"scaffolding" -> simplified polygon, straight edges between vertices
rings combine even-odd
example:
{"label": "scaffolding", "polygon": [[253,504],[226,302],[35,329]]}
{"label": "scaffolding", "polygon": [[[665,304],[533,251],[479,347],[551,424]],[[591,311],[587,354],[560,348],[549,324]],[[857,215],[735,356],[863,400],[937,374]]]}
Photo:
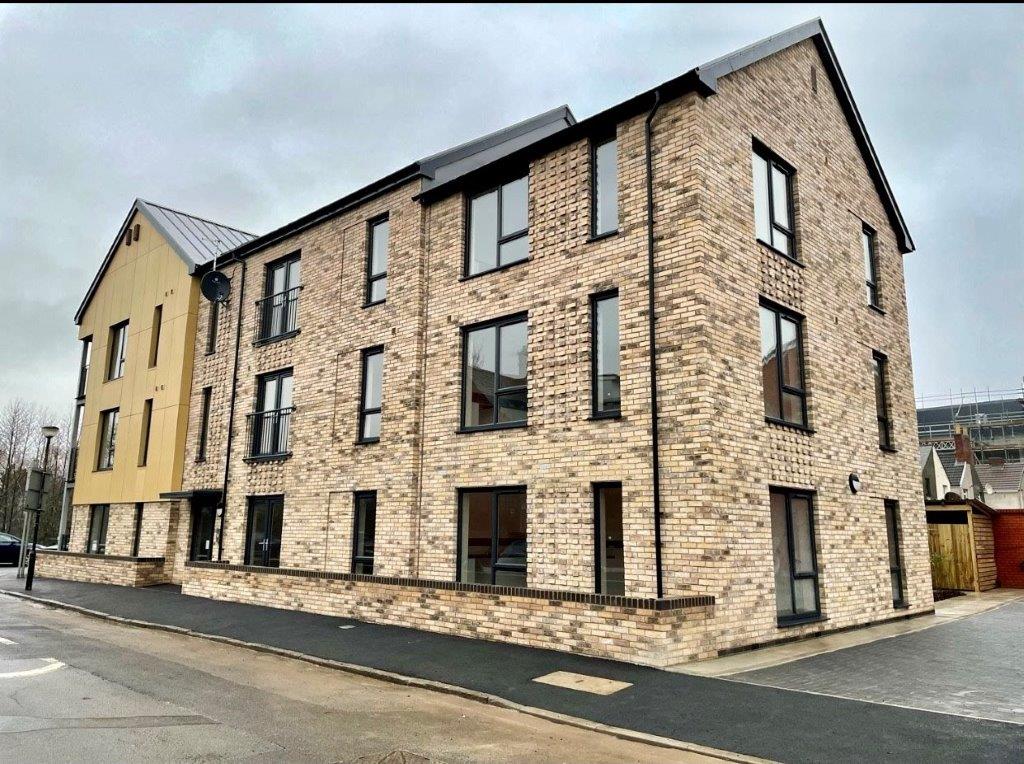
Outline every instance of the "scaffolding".
{"label": "scaffolding", "polygon": [[917,397],[919,443],[924,446],[930,445],[941,451],[955,451],[954,434],[961,431],[968,434],[976,460],[982,463],[1000,459],[1009,462],[1024,461],[1024,385],[1019,389],[993,390],[988,388]]}

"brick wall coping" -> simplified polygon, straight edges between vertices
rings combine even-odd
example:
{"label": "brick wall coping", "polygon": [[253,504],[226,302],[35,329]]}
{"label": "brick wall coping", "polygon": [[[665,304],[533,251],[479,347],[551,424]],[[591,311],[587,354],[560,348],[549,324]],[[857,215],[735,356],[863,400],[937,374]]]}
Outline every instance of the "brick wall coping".
{"label": "brick wall coping", "polygon": [[591,593],[478,584],[469,584],[460,582],[357,574],[292,568],[280,568],[240,565],[225,563],[188,561],[185,566],[190,568],[289,576],[420,588],[548,600],[554,602],[569,602],[643,610],[664,611],[713,606],[716,599],[710,595],[695,595],[667,598],[639,598]]}
{"label": "brick wall coping", "polygon": [[138,557],[88,553],[43,549],[37,549],[37,554],[79,558],[86,558],[98,560],[115,561],[126,561],[138,563],[161,563],[165,562],[165,557]]}

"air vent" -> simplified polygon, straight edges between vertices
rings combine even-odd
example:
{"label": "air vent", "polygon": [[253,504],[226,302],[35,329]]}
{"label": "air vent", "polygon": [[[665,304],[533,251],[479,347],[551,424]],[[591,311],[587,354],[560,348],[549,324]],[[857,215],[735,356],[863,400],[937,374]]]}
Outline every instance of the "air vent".
{"label": "air vent", "polygon": [[125,246],[131,246],[132,238],[132,232],[130,228],[125,232],[124,242]]}
{"label": "air vent", "polygon": [[135,224],[133,228],[133,240],[138,241],[140,237],[140,224]]}

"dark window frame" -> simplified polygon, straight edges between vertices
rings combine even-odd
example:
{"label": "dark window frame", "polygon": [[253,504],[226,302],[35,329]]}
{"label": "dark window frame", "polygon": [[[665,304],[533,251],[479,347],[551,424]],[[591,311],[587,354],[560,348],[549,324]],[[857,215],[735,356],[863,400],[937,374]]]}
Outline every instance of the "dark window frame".
{"label": "dark window frame", "polygon": [[131,557],[138,557],[139,555],[144,508],[144,502],[135,502],[135,517],[133,533],[133,539],[131,553]]}
{"label": "dark window frame", "polygon": [[[366,265],[364,303],[363,307],[370,307],[387,302],[388,273],[390,262],[390,213],[386,212],[368,220],[366,226]],[[384,271],[376,273],[373,272],[373,256],[374,234],[377,227],[383,223],[388,223],[388,240],[385,252],[386,259]],[[372,299],[373,288],[375,283],[381,280],[385,280],[385,296],[377,300]]]}
{"label": "dark window frame", "polygon": [[[244,555],[244,565],[249,566],[254,565],[258,567],[280,567],[281,546],[283,546],[283,532],[284,494],[268,494],[264,495],[251,495],[247,497],[247,510]],[[269,528],[273,526],[273,507],[275,500],[278,504],[281,517],[281,535],[278,539],[278,560],[276,565],[255,564],[251,558],[251,542],[254,529],[253,522],[257,502],[265,501],[269,505],[268,509],[267,524]],[[271,541],[268,533],[267,540],[268,546],[264,549],[261,563],[269,563],[270,552],[269,548]]]}
{"label": "dark window frame", "polygon": [[[249,459],[279,459],[291,455],[291,415],[295,409],[294,403],[288,407],[281,407],[282,387],[281,380],[288,378],[294,379],[293,367],[286,368],[260,374],[256,378],[255,410],[252,415],[254,424],[249,435]],[[269,414],[276,414],[273,423],[274,432],[271,438],[275,446],[281,446],[281,422],[283,417],[288,416],[285,449],[264,453],[256,448],[257,441],[263,441],[263,429],[266,425],[264,418]],[[275,409],[264,409],[267,382],[273,379],[279,380],[276,392]]]}
{"label": "dark window frame", "polygon": [[[872,351],[872,384],[875,394],[879,449],[889,452],[896,451],[893,442],[893,423],[891,415],[891,405],[889,391],[889,359],[885,354],[878,351]],[[881,410],[878,406],[879,391],[881,395]],[[877,365],[878,371],[876,375],[875,369]]]}
{"label": "dark window frame", "polygon": [[[620,392],[618,407],[613,410],[599,410],[599,400],[598,381],[599,376],[598,361],[598,349],[599,343],[597,315],[598,303],[613,298],[619,301],[619,290],[615,288],[590,295],[591,372],[591,419],[614,419],[621,418],[622,414],[621,385],[621,320],[616,329],[619,336]],[[618,314],[621,319],[621,300],[619,306]]]}
{"label": "dark window frame", "polygon": [[154,399],[149,398],[144,401],[140,431],[140,448],[138,466],[143,467],[147,466],[151,434]]}
{"label": "dark window frame", "polygon": [[[620,492],[620,502],[622,495],[622,481],[601,481],[592,483],[593,501],[594,562],[595,568],[595,594],[606,594],[602,588],[603,569],[601,564],[605,533],[604,526],[601,521],[601,491],[610,488],[618,488]],[[625,524],[623,516],[623,537],[625,536]],[[620,596],[625,596],[625,591]]]}
{"label": "dark window frame", "polygon": [[[463,280],[501,271],[519,264],[530,261],[531,257],[528,249],[526,257],[506,263],[501,263],[501,246],[508,243],[529,235],[530,227],[529,223],[530,173],[528,168],[521,172],[503,174],[500,180],[474,189],[464,195],[464,218],[466,222],[464,239]],[[472,212],[472,201],[496,191],[496,263],[494,267],[471,273],[471,252],[473,217]],[[527,226],[522,229],[502,236],[502,207],[503,187],[524,179],[526,180]]]}
{"label": "dark window frame", "polygon": [[[889,557],[890,586],[892,581],[892,576],[896,574],[898,581],[899,597],[893,597],[893,608],[902,608],[907,606],[906,593],[906,578],[904,572],[903,559],[900,546],[901,522],[899,501],[887,499],[884,502],[888,548],[890,552]],[[895,557],[895,566],[891,563]]]}
{"label": "dark window frame", "polygon": [[[86,553],[91,554],[98,554],[102,555],[106,554],[106,540],[109,523],[109,518],[110,504],[96,504],[90,506],[89,526],[89,530],[86,542]],[[98,511],[100,515],[100,525],[97,534],[97,529],[96,524]],[[97,536],[96,551],[92,550],[94,537]]]}
{"label": "dark window frame", "polygon": [[[777,616],[777,623],[780,627],[822,619],[820,589],[820,573],[818,561],[818,546],[817,542],[814,492],[805,490],[771,486],[768,493],[784,496],[786,515],[786,530],[789,562],[790,588],[794,614],[787,616]],[[813,572],[809,573],[799,573],[795,571],[795,549],[792,518],[793,514],[792,498],[800,498],[806,500],[808,505],[808,524]],[[796,613],[796,593],[795,581],[809,579],[814,580],[815,610]]]}
{"label": "dark window frame", "polygon": [[[116,444],[119,425],[119,407],[114,407],[100,412],[98,438],[98,450],[96,464],[96,471],[107,471],[113,469],[116,456]],[[107,421],[110,416],[117,416],[112,428],[110,442],[106,442]]]}
{"label": "dark window frame", "polygon": [[[460,327],[462,343],[461,358],[460,413],[460,432],[471,432],[520,428],[528,426],[529,415],[529,315],[527,311],[517,313]],[[469,342],[469,335],[474,331],[495,328],[495,367],[493,392],[495,401],[493,423],[486,425],[466,425],[466,391],[468,382],[467,375],[467,357]],[[527,353],[526,384],[503,388],[498,388],[498,382],[501,376],[500,355],[501,351],[500,336],[502,327],[516,324],[521,322],[526,324],[527,344]],[[498,422],[500,407],[497,402],[500,394],[521,390],[525,390],[527,403],[526,416],[522,421],[502,423]]]}
{"label": "dark window frame", "polygon": [[90,335],[81,339],[82,346],[77,393],[76,400],[84,399],[86,390],[91,363],[91,359],[93,340],[93,336]]}
{"label": "dark window frame", "polygon": [[215,353],[217,348],[217,343],[221,305],[221,301],[211,301],[209,309],[209,314],[206,343],[206,354],[211,355]]}
{"label": "dark window frame", "polygon": [[[298,306],[299,294],[303,289],[302,277],[300,265],[299,283],[292,285],[286,279],[285,288],[278,292],[271,291],[274,287],[274,274],[279,269],[284,268],[287,275],[289,265],[295,262],[302,263],[301,250],[297,250],[267,263],[264,267],[264,284],[262,297],[256,300],[257,313],[255,345],[261,345],[289,338],[297,334],[300,330],[298,318]],[[284,315],[280,332],[270,334],[273,323],[273,310],[281,310]],[[270,301],[280,296],[281,302],[278,306]],[[294,302],[294,310],[289,306]],[[294,326],[287,326],[293,322]],[[289,320],[290,315],[295,317]]]}
{"label": "dark window frame", "polygon": [[609,143],[616,143],[616,165],[618,157],[618,146],[617,135],[614,130],[596,135],[590,141],[589,151],[590,155],[590,240],[595,240],[616,235],[619,231],[620,222],[618,211],[619,194],[617,186],[616,199],[616,224],[613,228],[603,231],[598,231],[598,209],[599,205],[598,168],[598,150]]}
{"label": "dark window frame", "polygon": [[[757,241],[777,253],[797,263],[801,263],[797,246],[795,204],[795,181],[796,169],[766,145],[755,138],[752,144],[752,152],[766,162],[768,167],[767,190],[768,222],[772,241],[765,241],[757,235],[755,226],[755,234]],[[788,221],[783,224],[775,219],[774,190],[771,175],[771,171],[774,166],[786,177]],[[789,240],[790,252],[786,252],[774,244],[776,232]]]}
{"label": "dark window frame", "polygon": [[112,381],[123,378],[125,371],[127,354],[128,332],[129,320],[124,320],[111,326],[109,330],[109,343],[106,373],[106,381]]}
{"label": "dark window frame", "polygon": [[154,307],[150,341],[149,360],[149,368],[155,368],[158,363],[163,315],[163,303]]}
{"label": "dark window frame", "polygon": [[[382,413],[384,394],[383,395],[384,360],[383,356],[385,348],[384,344],[364,349],[360,352],[360,380],[359,405],[357,413],[358,423],[357,444],[367,444],[379,442],[381,436],[371,437],[365,437],[365,426],[367,416],[374,414],[380,415],[380,429],[383,430],[383,417]],[[375,408],[366,408],[366,375],[369,359],[376,355],[381,355],[381,405]]]}
{"label": "dark window frame", "polygon": [[[529,559],[529,529],[528,525],[529,507],[527,485],[511,485],[506,486],[463,488],[457,488],[456,578],[456,582],[462,582],[462,555],[463,513],[464,509],[463,496],[470,494],[491,494],[491,586],[495,585],[497,571],[523,572],[524,582],[528,583]],[[525,501],[527,518],[527,561],[522,566],[497,563],[498,555],[498,505],[499,495],[523,494]]]}
{"label": "dark window frame", "polygon": [[[373,575],[375,554],[377,505],[377,490],[372,490],[354,491],[353,498],[353,515],[352,556],[350,569],[353,574],[368,575]],[[372,499],[372,509],[374,517],[374,537],[371,543],[369,556],[365,554],[366,549],[359,550],[359,525],[361,509],[361,500]],[[356,567],[369,565],[369,572],[364,569],[360,571]]]}
{"label": "dark window frame", "polygon": [[212,397],[213,390],[212,386],[203,387],[202,394],[200,428],[198,440],[196,461],[201,462],[207,459],[208,440]]}
{"label": "dark window frame", "polygon": [[[778,418],[765,414],[765,421],[775,424],[807,431],[811,431],[807,400],[806,365],[804,336],[805,330],[805,319],[802,315],[768,299],[762,297],[759,301],[759,307],[767,309],[775,314],[775,336],[777,360],[777,374],[776,387],[779,395],[780,407],[780,414]],[[783,316],[796,324],[797,348],[800,372],[800,389],[784,383],[784,371],[781,322]],[[783,418],[783,392],[799,397],[801,401],[801,423],[792,422]],[[758,320],[760,326],[760,314]]]}
{"label": "dark window frame", "polygon": [[869,307],[882,310],[879,284],[877,250],[877,235],[874,229],[864,223],[862,227],[862,247],[866,244],[868,248],[867,261],[868,271],[865,275],[865,281],[867,297],[867,303]]}

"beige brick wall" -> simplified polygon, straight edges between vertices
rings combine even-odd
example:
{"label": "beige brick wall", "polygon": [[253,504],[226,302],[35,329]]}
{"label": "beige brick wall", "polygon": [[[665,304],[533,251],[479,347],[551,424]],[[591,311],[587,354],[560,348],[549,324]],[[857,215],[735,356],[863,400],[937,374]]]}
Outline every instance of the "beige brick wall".
{"label": "beige brick wall", "polygon": [[141,587],[164,583],[168,581],[162,558],[143,559],[40,550],[38,554],[36,573],[39,577],[137,587]]}

